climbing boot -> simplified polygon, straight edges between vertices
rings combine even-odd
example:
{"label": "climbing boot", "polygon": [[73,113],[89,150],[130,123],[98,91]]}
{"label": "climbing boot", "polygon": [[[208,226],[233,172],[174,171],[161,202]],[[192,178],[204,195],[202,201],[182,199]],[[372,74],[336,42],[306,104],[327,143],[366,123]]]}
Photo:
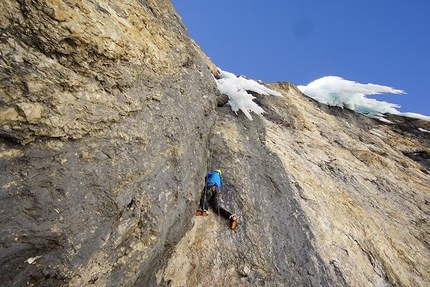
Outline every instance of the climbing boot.
{"label": "climbing boot", "polygon": [[237,221],[236,221],[237,219],[236,215],[233,214],[229,217],[230,221],[230,226],[233,231],[235,229],[237,225]]}
{"label": "climbing boot", "polygon": [[208,216],[209,214],[207,210],[201,211],[203,210],[197,210],[196,212],[196,216]]}

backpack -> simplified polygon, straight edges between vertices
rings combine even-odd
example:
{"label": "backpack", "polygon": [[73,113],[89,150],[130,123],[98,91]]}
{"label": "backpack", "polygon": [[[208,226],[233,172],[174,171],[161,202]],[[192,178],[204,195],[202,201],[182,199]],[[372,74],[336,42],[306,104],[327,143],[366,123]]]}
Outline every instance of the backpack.
{"label": "backpack", "polygon": [[214,185],[219,189],[221,186],[221,179],[218,173],[216,172],[208,172],[207,174],[206,181],[206,185]]}

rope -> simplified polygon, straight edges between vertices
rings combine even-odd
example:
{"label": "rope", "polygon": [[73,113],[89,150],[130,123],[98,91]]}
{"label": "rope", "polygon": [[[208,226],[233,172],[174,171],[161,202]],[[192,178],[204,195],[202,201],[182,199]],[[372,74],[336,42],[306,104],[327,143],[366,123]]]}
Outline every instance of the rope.
{"label": "rope", "polygon": [[[200,269],[202,254],[202,247],[204,231],[204,215],[203,218],[201,228],[201,234],[199,250],[199,257],[197,271],[197,282],[196,287],[200,286],[199,285],[200,279]],[[204,207],[206,207],[207,183],[208,178],[207,175],[207,171],[206,173],[205,185],[204,190],[204,199],[202,209],[203,209],[202,212],[204,212]],[[208,167],[211,167],[212,157],[212,148],[210,152],[209,164],[207,168],[208,171]]]}
{"label": "rope", "polygon": [[221,249],[221,266],[223,271],[224,285],[222,286],[226,286],[226,272],[224,264],[224,259],[223,248],[220,248],[220,245],[222,241],[221,231],[220,214],[221,192],[220,194],[219,192],[218,205],[218,220],[219,232],[219,236],[218,247],[220,251]]}
{"label": "rope", "polygon": [[[199,257],[197,271],[197,282],[196,287],[200,286],[199,285],[200,279],[200,269],[202,254],[202,246],[204,231],[204,215],[203,218],[201,228],[200,244],[199,249]],[[205,208],[206,204],[207,185],[205,181],[204,198],[204,203],[203,205]]]}
{"label": "rope", "polygon": [[[219,237],[218,249],[221,250],[221,266],[223,270],[223,280],[224,278],[223,286],[227,286],[226,283],[226,272],[224,262],[224,257],[223,248],[219,248],[222,241],[221,231],[220,214],[221,193],[219,193],[218,195],[217,193],[218,206],[217,210],[218,214]],[[198,287],[200,282],[200,273],[202,254],[202,247],[204,231],[204,215],[203,218],[201,228],[201,234],[199,252],[199,257],[197,271],[197,280],[196,287]],[[203,207],[206,207],[207,183],[208,178],[206,172],[206,177],[204,191],[204,196]],[[210,151],[209,164],[207,168],[208,171],[212,166],[212,162],[213,150],[211,146]]]}

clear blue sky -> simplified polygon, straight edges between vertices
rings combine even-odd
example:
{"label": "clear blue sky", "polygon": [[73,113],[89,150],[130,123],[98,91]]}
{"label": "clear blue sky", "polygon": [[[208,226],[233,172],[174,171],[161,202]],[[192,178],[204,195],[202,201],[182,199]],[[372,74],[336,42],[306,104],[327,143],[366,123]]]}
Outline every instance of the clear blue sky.
{"label": "clear blue sky", "polygon": [[260,1],[254,0],[170,0],[182,19],[190,35],[217,66],[223,70],[265,82],[284,81],[299,85],[305,85],[318,78],[325,76],[336,76],[361,83],[371,83],[388,86],[405,91],[406,95],[394,95],[370,96],[378,99],[401,105],[400,111],[430,115],[430,14],[430,0],[348,0],[277,0]]}

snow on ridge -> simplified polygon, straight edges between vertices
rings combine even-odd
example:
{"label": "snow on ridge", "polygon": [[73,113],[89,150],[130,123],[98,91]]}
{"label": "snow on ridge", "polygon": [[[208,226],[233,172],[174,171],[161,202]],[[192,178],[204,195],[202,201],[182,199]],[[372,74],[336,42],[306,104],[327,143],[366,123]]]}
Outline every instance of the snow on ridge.
{"label": "snow on ridge", "polygon": [[308,96],[322,103],[332,106],[336,106],[353,110],[357,112],[369,115],[374,117],[381,116],[386,113],[396,114],[400,113],[394,108],[399,108],[400,106],[391,103],[379,101],[365,97],[368,95],[386,93],[402,94],[404,91],[394,89],[390,87],[373,84],[362,84],[347,80],[340,77],[328,76],[316,80],[310,83],[306,86],[298,86],[299,90]]}
{"label": "snow on ridge", "polygon": [[[384,117],[385,114],[391,114],[423,120],[430,121],[430,117],[415,113],[409,112],[405,113],[398,111],[399,105],[365,97],[371,95],[386,93],[397,94],[406,94],[403,90],[395,89],[391,87],[368,83],[369,84],[363,84],[348,80],[335,76],[327,76],[316,80],[305,86],[297,86],[300,91],[306,95],[324,104],[349,109],[384,122],[393,123]],[[240,110],[252,121],[251,112],[260,115],[265,112],[260,106],[252,100],[256,98],[246,91],[252,91],[262,95],[266,95],[283,96],[278,92],[270,89],[256,81],[244,78],[222,70],[218,68],[220,75],[220,79],[216,80],[219,91],[229,97],[228,103],[236,114]]]}
{"label": "snow on ridge", "polygon": [[326,76],[312,82],[305,86],[297,86],[301,92],[314,99],[324,104],[346,108],[373,118],[377,118],[383,121],[384,114],[391,114],[430,121],[430,117],[414,113],[401,113],[395,108],[400,108],[400,105],[394,104],[365,97],[368,95],[372,95],[385,93],[398,94],[404,94],[406,93],[402,90],[395,89],[391,87],[368,83],[369,84],[363,84],[352,81],[346,80],[340,77],[334,76]]}
{"label": "snow on ridge", "polygon": [[222,70],[218,68],[220,72],[220,79],[216,80],[219,91],[229,97],[229,101],[228,102],[232,109],[236,114],[239,109],[246,115],[248,119],[252,121],[252,117],[250,112],[253,112],[260,116],[264,111],[260,106],[253,101],[254,97],[246,91],[252,91],[263,95],[267,95],[282,96],[282,94],[276,91],[274,91],[260,84],[253,80],[250,80],[240,76],[238,77],[232,73],[227,72]]}
{"label": "snow on ridge", "polygon": [[426,121],[430,121],[430,117],[428,116],[423,115],[421,114],[408,112],[404,113],[400,113],[399,111],[398,115],[411,118],[424,120]]}

